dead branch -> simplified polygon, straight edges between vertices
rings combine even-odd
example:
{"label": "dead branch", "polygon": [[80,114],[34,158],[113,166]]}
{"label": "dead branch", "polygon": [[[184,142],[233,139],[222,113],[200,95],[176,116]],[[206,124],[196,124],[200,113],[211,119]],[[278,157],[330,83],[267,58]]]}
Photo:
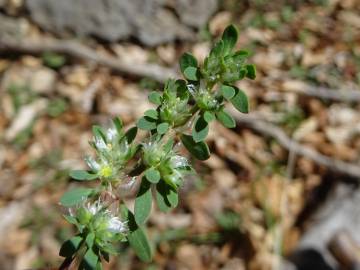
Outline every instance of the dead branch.
{"label": "dead branch", "polygon": [[248,126],[258,132],[264,135],[272,137],[278,141],[282,146],[295,153],[310,159],[316,163],[325,166],[331,170],[339,172],[360,179],[360,165],[345,162],[341,160],[331,158],[322,154],[311,148],[303,145],[292,139],[288,137],[286,133],[278,127],[270,123],[252,115],[247,115],[236,113],[232,113],[237,122]]}
{"label": "dead branch", "polygon": [[308,86],[307,87],[299,89],[293,90],[291,91],[308,96],[329,100],[347,102],[360,102],[360,90],[356,89],[332,89],[324,87]]}
{"label": "dead branch", "polygon": [[[107,56],[98,52],[94,49],[88,47],[78,42],[66,40],[45,40],[37,41],[29,39],[23,40],[16,40],[12,38],[0,37],[0,52],[14,52],[32,54],[38,55],[47,52],[61,53],[75,58],[94,62],[100,65],[106,66],[115,71],[133,76],[144,77],[150,77],[160,82],[164,82],[169,78],[178,78],[179,74],[173,69],[154,64],[146,64],[126,63],[115,57]],[[331,89],[324,87],[307,86],[306,88],[293,90],[294,92],[305,95],[330,100],[348,102],[360,102],[360,90],[355,89],[339,90]]]}
{"label": "dead branch", "polygon": [[99,53],[95,50],[83,45],[78,42],[66,40],[43,40],[37,41],[29,39],[25,40],[17,40],[0,36],[0,52],[14,52],[38,55],[47,52],[61,53],[75,58],[94,62],[100,65],[108,67],[115,71],[125,74],[141,77],[150,77],[158,81],[163,82],[169,78],[175,78],[179,77],[175,70],[154,64],[147,64],[125,63],[118,58],[104,55]]}

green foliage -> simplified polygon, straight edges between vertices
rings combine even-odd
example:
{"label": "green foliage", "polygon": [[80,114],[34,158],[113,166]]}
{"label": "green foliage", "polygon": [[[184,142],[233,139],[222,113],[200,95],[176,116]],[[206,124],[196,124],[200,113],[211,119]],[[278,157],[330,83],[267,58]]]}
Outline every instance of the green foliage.
{"label": "green foliage", "polygon": [[200,160],[205,160],[209,158],[210,156],[210,152],[208,147],[206,143],[202,141],[198,142],[195,142],[192,136],[191,136],[184,134],[181,136],[181,140],[183,144],[190,153],[196,158]]}
{"label": "green foliage", "polygon": [[149,215],[151,210],[152,202],[151,186],[150,182],[147,181],[147,177],[142,179],[142,182],[138,193],[135,200],[135,207],[134,211],[136,223],[139,225],[141,225],[145,222]]}
{"label": "green foliage", "polygon": [[46,52],[42,55],[43,63],[50,68],[57,69],[63,66],[66,62],[66,58],[62,55],[55,53],[50,52]]}
{"label": "green foliage", "polygon": [[83,242],[83,238],[80,236],[75,236],[65,242],[63,244],[60,249],[59,254],[60,256],[65,257],[72,257],[77,251],[80,247],[81,243]]}
{"label": "green foliage", "polygon": [[152,259],[152,250],[148,238],[144,229],[135,222],[135,218],[133,214],[132,214],[130,210],[127,210],[126,216],[129,224],[129,229],[130,231],[127,237],[128,240],[130,245],[134,250],[137,255],[142,261],[146,262],[150,262]]}
{"label": "green foliage", "polygon": [[93,180],[97,178],[97,176],[96,174],[92,174],[86,171],[82,170],[74,170],[70,172],[70,177],[71,177],[76,180]]}
{"label": "green foliage", "polygon": [[[178,150],[178,145],[182,144],[192,156],[199,160],[207,160],[210,156],[210,150],[205,141],[212,121],[217,120],[228,128],[234,128],[236,123],[232,116],[224,110],[226,103],[231,103],[239,112],[248,113],[249,105],[245,93],[234,85],[236,81],[246,78],[255,79],[256,73],[255,66],[247,63],[248,53],[242,50],[234,51],[239,36],[235,26],[229,26],[225,30],[220,40],[216,43],[203,64],[197,62],[194,56],[188,53],[183,54],[180,59],[180,69],[184,76],[185,80],[170,79],[165,83],[163,92],[151,92],[147,99],[155,106],[144,112],[143,116],[139,118],[135,127],[124,132],[123,122],[118,118],[113,119],[112,127],[105,129],[98,126],[93,127],[93,138],[90,144],[95,151],[95,158],[86,156],[85,160],[90,170],[74,170],[69,174],[73,179],[83,181],[99,180],[100,184],[96,189],[78,188],[65,193],[61,199],[61,204],[72,209],[69,215],[65,215],[66,220],[77,227],[79,234],[75,238],[65,242],[61,252],[67,258],[80,254],[84,254],[79,269],[102,269],[101,262],[118,253],[115,244],[127,240],[141,261],[150,262],[152,258],[152,250],[144,228],[151,211],[154,192],[156,204],[160,211],[168,212],[179,204],[179,189],[192,169],[186,157],[182,156]],[[116,191],[125,183],[131,183],[142,180],[135,199],[134,213],[127,209]],[[138,128],[147,132],[148,136],[139,142],[136,138]],[[109,209],[114,202],[122,208],[122,215]]]}
{"label": "green foliage", "polygon": [[85,188],[76,188],[67,192],[61,197],[60,202],[63,206],[68,207],[70,207],[78,204],[82,202],[88,198],[94,191],[93,189]]}

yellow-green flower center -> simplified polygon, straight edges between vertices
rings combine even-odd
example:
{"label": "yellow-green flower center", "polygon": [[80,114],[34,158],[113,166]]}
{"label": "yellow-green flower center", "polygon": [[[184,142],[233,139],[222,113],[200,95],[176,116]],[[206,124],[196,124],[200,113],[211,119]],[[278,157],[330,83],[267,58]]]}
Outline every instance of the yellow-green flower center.
{"label": "yellow-green flower center", "polygon": [[101,176],[105,178],[107,178],[111,176],[112,176],[113,171],[111,167],[109,166],[105,166],[101,168],[99,173],[100,175]]}

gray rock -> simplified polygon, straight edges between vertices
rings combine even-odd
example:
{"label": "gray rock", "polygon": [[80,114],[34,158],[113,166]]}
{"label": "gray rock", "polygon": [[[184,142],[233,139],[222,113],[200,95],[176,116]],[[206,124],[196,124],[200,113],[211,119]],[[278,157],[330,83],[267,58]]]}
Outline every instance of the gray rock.
{"label": "gray rock", "polygon": [[352,240],[360,245],[360,190],[348,184],[340,183],[332,191],[322,207],[315,213],[309,222],[309,229],[305,232],[300,241],[299,245],[290,259],[297,265],[298,269],[314,270],[329,269],[339,269],[338,260],[337,262],[328,249],[328,246],[331,240],[338,232],[343,231],[348,232]]}
{"label": "gray rock", "polygon": [[186,0],[177,0],[175,4],[175,9],[179,15],[180,19],[184,24],[198,28],[202,27],[207,21],[214,12],[217,6],[217,0],[206,0],[202,1]]}
{"label": "gray rock", "polygon": [[0,39],[3,38],[18,38],[24,35],[26,30],[23,24],[24,21],[20,19],[14,19],[14,18],[3,15],[0,12]]}
{"label": "gray rock", "polygon": [[[92,35],[110,42],[127,39],[133,37],[138,39],[143,43],[151,46],[177,39],[188,40],[194,38],[194,32],[193,28],[199,28],[205,24],[217,7],[217,0],[175,0],[173,6],[169,6],[168,1],[162,0],[88,0],[26,0],[26,6],[29,11],[31,18],[39,25],[46,30],[51,31],[61,36],[65,36],[73,33],[79,36],[87,36]],[[172,11],[174,9],[178,16]]]}

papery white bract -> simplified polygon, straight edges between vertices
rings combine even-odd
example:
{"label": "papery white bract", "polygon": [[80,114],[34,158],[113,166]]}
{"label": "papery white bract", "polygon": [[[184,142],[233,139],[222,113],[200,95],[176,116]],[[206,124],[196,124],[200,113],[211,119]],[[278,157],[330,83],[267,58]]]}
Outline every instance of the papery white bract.
{"label": "papery white bract", "polygon": [[107,146],[103,139],[98,137],[95,137],[93,140],[95,145],[98,150],[103,151],[107,149]]}
{"label": "papery white bract", "polygon": [[127,228],[126,222],[121,221],[119,217],[112,216],[108,221],[108,227],[107,227],[110,232],[115,233],[124,233],[128,231],[128,226]]}
{"label": "papery white bract", "polygon": [[100,201],[99,199],[98,201],[97,201],[93,203],[88,202],[85,207],[86,207],[89,212],[93,215],[95,215],[101,210],[103,206],[101,202]]}
{"label": "papery white bract", "polygon": [[174,155],[176,156],[172,156],[170,160],[171,164],[172,167],[174,168],[178,168],[185,167],[189,165],[187,159],[185,157],[178,155]]}
{"label": "papery white bract", "polygon": [[93,157],[89,156],[87,156],[86,158],[85,156],[85,161],[90,168],[95,172],[99,171],[101,168],[100,164],[96,161],[95,160]]}
{"label": "papery white bract", "polygon": [[106,138],[107,136],[108,141],[113,141],[116,137],[118,134],[116,129],[114,128],[109,128],[106,133]]}

